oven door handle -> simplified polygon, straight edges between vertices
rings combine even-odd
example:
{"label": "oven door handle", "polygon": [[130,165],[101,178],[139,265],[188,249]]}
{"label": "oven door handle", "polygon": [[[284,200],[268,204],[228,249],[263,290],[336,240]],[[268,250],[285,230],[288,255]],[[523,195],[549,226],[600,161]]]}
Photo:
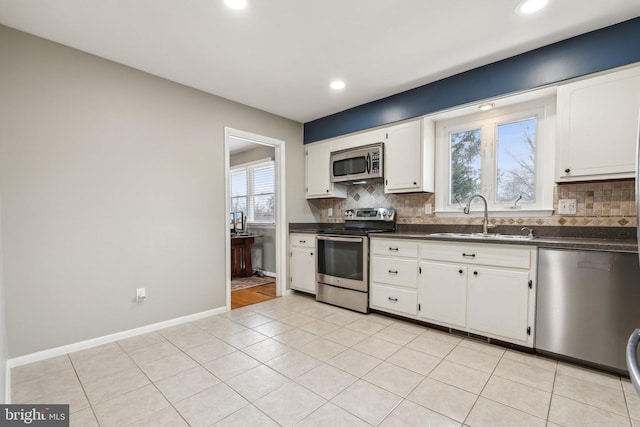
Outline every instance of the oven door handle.
{"label": "oven door handle", "polygon": [[318,241],[319,240],[333,241],[344,242],[362,242],[364,238],[360,237],[347,237],[325,236],[317,236]]}

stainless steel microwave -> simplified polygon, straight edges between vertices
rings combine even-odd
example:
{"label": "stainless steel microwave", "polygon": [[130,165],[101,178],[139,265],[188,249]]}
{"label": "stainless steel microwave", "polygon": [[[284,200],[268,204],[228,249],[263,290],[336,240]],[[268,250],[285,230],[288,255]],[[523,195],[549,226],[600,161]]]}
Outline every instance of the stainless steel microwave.
{"label": "stainless steel microwave", "polygon": [[383,178],[384,152],[384,144],[382,142],[374,144],[333,152],[330,156],[331,182],[336,183],[349,183],[368,182],[374,180],[378,180]]}

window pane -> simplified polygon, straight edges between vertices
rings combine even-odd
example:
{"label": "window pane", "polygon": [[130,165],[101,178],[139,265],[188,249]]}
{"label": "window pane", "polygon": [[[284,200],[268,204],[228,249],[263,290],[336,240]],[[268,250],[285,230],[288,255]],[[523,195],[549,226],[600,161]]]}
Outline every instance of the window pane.
{"label": "window pane", "polygon": [[275,213],[275,198],[273,194],[268,195],[264,195],[254,196],[253,200],[254,206],[254,221],[270,221],[274,219]]}
{"label": "window pane", "polygon": [[231,175],[231,197],[242,196],[247,196],[247,176],[244,170],[240,172],[233,172]]}
{"label": "window pane", "polygon": [[449,203],[453,205],[458,203],[464,204],[472,194],[480,191],[481,153],[481,129],[473,129],[450,134],[450,151],[451,155],[450,176],[450,186]]}
{"label": "window pane", "polygon": [[536,117],[520,121],[502,124],[498,126],[497,163],[496,203],[502,203],[515,202],[519,197],[521,202],[535,202],[535,158],[536,136]]}
{"label": "window pane", "polygon": [[232,197],[231,200],[230,211],[233,212],[238,211],[242,211],[246,216],[247,214],[247,198],[246,196],[242,196],[240,197]]}
{"label": "window pane", "polygon": [[253,180],[254,178],[254,187],[253,194],[261,194],[274,193],[274,169],[273,165],[268,166],[254,169]]}

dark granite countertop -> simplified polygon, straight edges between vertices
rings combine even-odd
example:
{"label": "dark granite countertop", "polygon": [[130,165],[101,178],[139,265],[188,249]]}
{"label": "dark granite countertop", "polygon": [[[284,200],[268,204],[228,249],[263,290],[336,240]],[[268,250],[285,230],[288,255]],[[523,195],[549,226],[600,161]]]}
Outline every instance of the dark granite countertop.
{"label": "dark granite countertop", "polygon": [[[376,233],[374,237],[384,238],[417,239],[435,241],[463,242],[472,243],[493,243],[519,245],[530,245],[538,247],[613,251],[626,252],[638,252],[636,229],[632,227],[578,227],[528,226],[534,230],[535,239],[512,240],[492,238],[428,236],[433,233],[477,233],[481,231],[481,227],[477,225],[407,225],[399,224],[397,232],[385,233]],[[339,227],[343,224],[335,223],[290,223],[289,232],[314,233],[320,228]],[[489,231],[492,233],[522,235],[527,234],[521,230],[522,226],[499,226]]]}

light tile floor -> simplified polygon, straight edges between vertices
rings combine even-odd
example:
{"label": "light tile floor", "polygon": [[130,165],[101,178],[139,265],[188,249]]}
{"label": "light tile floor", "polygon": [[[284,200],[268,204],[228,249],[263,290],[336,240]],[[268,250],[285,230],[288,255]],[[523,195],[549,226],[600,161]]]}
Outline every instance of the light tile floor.
{"label": "light tile floor", "polygon": [[291,295],[226,313],[124,340],[14,368],[11,373],[13,403],[70,403],[72,426],[278,426],[493,426],[640,426],[640,398],[627,379],[462,338],[376,314],[363,315],[316,302],[306,295]]}

